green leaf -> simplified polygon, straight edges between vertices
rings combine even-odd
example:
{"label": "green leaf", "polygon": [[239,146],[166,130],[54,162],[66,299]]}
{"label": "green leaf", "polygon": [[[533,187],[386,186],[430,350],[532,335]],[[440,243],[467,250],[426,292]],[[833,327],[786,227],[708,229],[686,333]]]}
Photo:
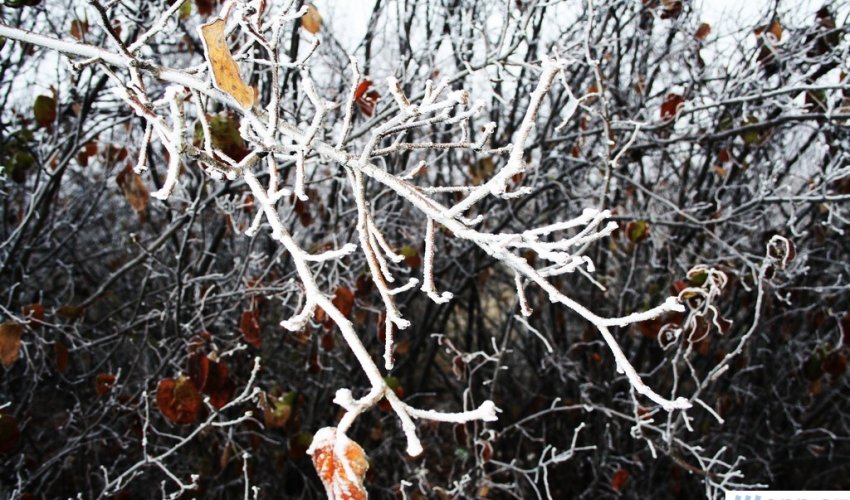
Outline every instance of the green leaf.
{"label": "green leaf", "polygon": [[[742,138],[746,144],[755,144],[759,143],[761,138],[759,130],[755,129],[751,129],[745,131],[740,134]],[[744,119],[744,126],[748,126],[758,124],[759,120],[755,117],[751,116]]]}
{"label": "green leaf", "polygon": [[185,0],[181,5],[179,9],[179,18],[182,20],[186,20],[191,15],[192,9],[192,4],[190,0]]}

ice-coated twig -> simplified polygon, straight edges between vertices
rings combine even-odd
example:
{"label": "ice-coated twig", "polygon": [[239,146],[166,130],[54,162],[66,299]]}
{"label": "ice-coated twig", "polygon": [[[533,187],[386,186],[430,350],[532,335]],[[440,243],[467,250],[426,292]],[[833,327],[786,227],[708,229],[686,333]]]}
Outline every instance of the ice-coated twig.
{"label": "ice-coated twig", "polygon": [[161,140],[169,153],[169,158],[166,177],[161,188],[150,195],[153,197],[163,200],[167,199],[171,194],[176,186],[180,168],[180,155],[183,150],[185,123],[185,119],[183,111],[183,98],[179,95],[182,93],[182,89],[176,86],[169,86],[166,90],[165,98],[168,100],[172,119],[173,127],[170,133],[166,136],[163,131],[157,130]]}
{"label": "ice-coated twig", "polygon": [[336,149],[340,149],[345,143],[351,131],[353,124],[353,117],[354,109],[356,104],[355,99],[356,93],[361,81],[361,74],[357,59],[350,55],[349,58],[352,74],[352,82],[349,93],[345,102],[345,113],[342,126],[340,132],[336,145]]}
{"label": "ice-coated twig", "polygon": [[435,225],[433,220],[429,218],[426,224],[425,247],[423,265],[423,282],[422,291],[426,293],[431,300],[438,304],[448,303],[453,297],[453,293],[447,291],[442,293],[437,293],[434,281],[434,276],[433,265],[435,250]]}

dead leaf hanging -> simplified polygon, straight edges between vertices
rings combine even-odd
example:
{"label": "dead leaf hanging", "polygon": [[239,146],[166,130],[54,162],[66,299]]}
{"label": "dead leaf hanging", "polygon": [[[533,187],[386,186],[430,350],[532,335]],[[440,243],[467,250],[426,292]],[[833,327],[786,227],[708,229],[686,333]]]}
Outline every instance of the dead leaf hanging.
{"label": "dead leaf hanging", "polygon": [[329,499],[336,500],[359,500],[368,498],[363,484],[363,480],[369,465],[362,447],[353,441],[333,427],[326,427],[319,430],[315,435],[307,453],[312,456],[314,466],[325,487]]}
{"label": "dead leaf hanging", "polygon": [[204,47],[206,59],[212,71],[214,86],[231,96],[245,109],[250,109],[254,103],[254,90],[241,79],[239,68],[226,43],[225,30],[225,20],[220,18],[198,27]]}
{"label": "dead leaf hanging", "polygon": [[311,4],[307,6],[307,11],[301,19],[301,26],[307,31],[313,34],[317,34],[321,28],[322,19],[316,7]]}

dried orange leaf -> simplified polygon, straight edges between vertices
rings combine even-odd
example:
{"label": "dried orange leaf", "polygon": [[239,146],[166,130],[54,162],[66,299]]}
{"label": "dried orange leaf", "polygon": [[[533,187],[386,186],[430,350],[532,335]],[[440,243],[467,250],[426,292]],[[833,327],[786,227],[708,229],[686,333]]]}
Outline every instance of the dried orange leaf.
{"label": "dried orange leaf", "polygon": [[202,25],[198,28],[201,35],[207,61],[212,71],[214,84],[217,88],[230,95],[244,108],[249,109],[254,105],[254,90],[242,80],[239,72],[239,68],[227,45],[225,35],[225,23],[224,19],[219,18],[211,22]]}
{"label": "dried orange leaf", "polygon": [[13,321],[6,321],[0,325],[0,360],[5,368],[9,368],[19,357],[21,345],[21,341],[22,329],[21,325]]}
{"label": "dried orange leaf", "polygon": [[333,427],[324,427],[317,432],[307,453],[312,456],[314,466],[325,487],[329,499],[336,500],[358,500],[367,498],[363,480],[369,465],[363,450],[358,444]]}
{"label": "dried orange leaf", "polygon": [[301,19],[301,24],[304,29],[313,34],[317,33],[321,30],[322,19],[317,9],[311,4],[307,6],[307,11]]}

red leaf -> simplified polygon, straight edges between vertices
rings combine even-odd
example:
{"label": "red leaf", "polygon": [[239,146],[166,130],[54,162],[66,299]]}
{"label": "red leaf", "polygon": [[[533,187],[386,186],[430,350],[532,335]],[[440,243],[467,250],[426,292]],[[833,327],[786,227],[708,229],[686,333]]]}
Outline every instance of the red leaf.
{"label": "red leaf", "polygon": [[665,121],[673,119],[677,114],[679,109],[684,103],[684,97],[674,93],[668,93],[660,109],[661,119]]}
{"label": "red leaf", "polygon": [[630,476],[629,472],[623,468],[619,468],[613,475],[611,481],[611,485],[613,489],[617,491],[621,491],[626,484]]}
{"label": "red leaf", "polygon": [[229,369],[224,361],[216,361],[210,360],[204,356],[207,359],[208,371],[204,386],[198,388],[210,396],[210,402],[215,408],[220,409],[228,403],[232,398],[235,388],[233,381],[229,377]]}
{"label": "red leaf", "polygon": [[200,394],[191,379],[186,376],[180,376],[175,380],[170,378],[162,379],[158,384],[156,397],[158,407],[166,418],[179,425],[193,424],[198,420],[202,401]]}
{"label": "red leaf", "polygon": [[243,312],[240,323],[240,329],[243,333],[244,339],[248,344],[254,346],[252,347],[260,348],[262,344],[261,332],[259,320],[259,312],[256,310],[249,310],[244,312]]}
{"label": "red leaf", "polygon": [[354,99],[360,110],[365,116],[370,117],[373,115],[375,106],[380,98],[380,94],[375,90],[367,91],[372,84],[372,81],[367,79],[359,83],[354,95]]}
{"label": "red leaf", "polygon": [[372,81],[367,79],[360,82],[355,90],[354,99],[356,101],[362,98],[365,94],[369,87],[372,85]]}
{"label": "red leaf", "polygon": [[37,321],[43,321],[44,319],[45,309],[43,305],[39,303],[35,303],[22,307],[22,313],[23,315]]}
{"label": "red leaf", "polygon": [[95,389],[97,394],[102,397],[110,392],[116,380],[115,374],[107,373],[100,373],[96,375],[95,382]]}

